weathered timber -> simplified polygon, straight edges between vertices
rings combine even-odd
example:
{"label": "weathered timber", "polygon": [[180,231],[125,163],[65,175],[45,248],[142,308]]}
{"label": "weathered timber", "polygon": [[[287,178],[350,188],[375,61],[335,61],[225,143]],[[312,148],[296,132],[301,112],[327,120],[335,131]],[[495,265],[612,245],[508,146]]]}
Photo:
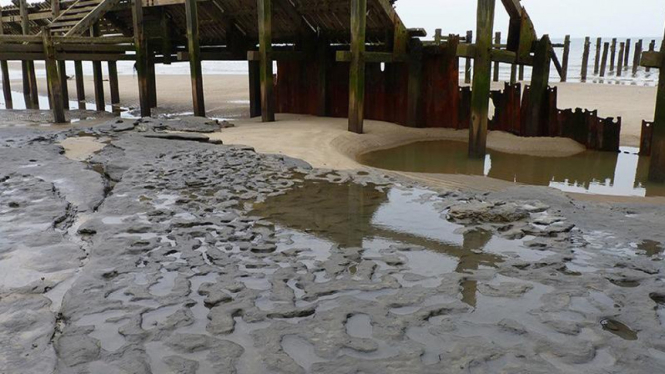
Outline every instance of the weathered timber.
{"label": "weathered timber", "polygon": [[260,65],[258,61],[248,61],[249,79],[249,86],[250,108],[250,118],[258,117],[261,116],[261,94],[260,71]]}
{"label": "weathered timber", "polygon": [[[39,109],[38,93],[35,72],[33,60],[22,60],[23,90],[26,107],[28,109]],[[21,21],[21,29],[24,36],[28,35],[30,32],[30,28],[28,14],[28,6],[26,0],[19,0],[19,4]],[[40,39],[42,38],[38,37],[36,38]]]}
{"label": "weathered timber", "polygon": [[58,71],[58,75],[60,80],[60,84],[62,91],[64,109],[69,111],[69,94],[67,80],[67,76],[66,65],[64,60],[58,60],[57,63]]}
{"label": "weathered timber", "polygon": [[407,113],[407,120],[406,125],[412,127],[421,127],[422,125],[421,110],[420,109],[423,73],[422,64],[423,57],[422,42],[418,39],[413,39],[411,42],[408,65],[409,67]]}
{"label": "weathered timber", "polygon": [[348,130],[359,134],[363,134],[364,114],[365,84],[365,45],[367,10],[367,0],[351,0],[351,47],[352,59],[350,64],[349,83],[349,117]]}
{"label": "weathered timber", "polygon": [[[493,79],[494,83],[499,81],[500,70],[500,66],[499,62],[495,62],[494,64],[493,71]],[[496,32],[494,41],[495,45],[494,47],[496,48],[500,48],[501,40],[501,32]]]}
{"label": "weathered timber", "polygon": [[273,79],[272,44],[272,5],[271,0],[258,0],[259,46],[259,50],[261,58],[259,62],[260,66],[261,102],[262,122],[271,122],[275,120],[274,106]]}
{"label": "weathered timber", "polygon": [[489,106],[491,58],[490,54],[492,49],[492,36],[494,24],[495,0],[478,0],[477,17],[477,26],[476,57],[474,63],[474,73],[472,87],[471,110],[471,120],[469,128],[469,155],[472,157],[484,157],[486,153],[486,147],[488,124],[488,116]]}
{"label": "weathered timber", "polygon": [[518,74],[518,79],[519,81],[523,81],[524,79],[524,69],[525,69],[523,64],[521,64],[519,65]]}
{"label": "weathered timber", "polygon": [[[471,83],[471,59],[472,58],[468,57],[465,60],[465,66],[464,81],[467,85]],[[468,44],[472,44],[473,42],[473,32],[474,31],[470,30],[466,32],[466,43]]]}
{"label": "weathered timber", "polygon": [[617,69],[616,74],[619,78],[620,77],[622,76],[623,66],[623,61],[625,50],[625,42],[621,42],[619,47],[619,51],[617,63]]}
{"label": "weathered timber", "polygon": [[328,58],[329,52],[328,47],[329,43],[327,39],[323,38],[320,38],[317,43],[316,51],[317,83],[316,85],[317,89],[317,116],[327,116],[327,90],[328,68]]}
{"label": "weathered timber", "polygon": [[624,58],[624,62],[623,64],[625,69],[627,69],[629,65],[629,58],[631,50],[631,39],[627,39],[626,42],[626,46]]}
{"label": "weathered timber", "polygon": [[185,0],[187,27],[187,32],[189,59],[192,91],[193,109],[194,115],[204,117],[205,115],[205,107],[202,72],[202,68],[200,56],[199,35],[199,21],[198,16],[197,1],[193,0]]}
{"label": "weathered timber", "polygon": [[641,57],[643,46],[643,40],[639,40],[635,45],[635,51],[633,61],[632,73],[634,78],[637,74],[637,72],[640,65]]}
{"label": "weathered timber", "polygon": [[598,75],[599,73],[600,62],[601,54],[602,42],[602,38],[597,38],[596,43],[596,49],[594,67],[594,75]]}
{"label": "weathered timber", "polygon": [[609,72],[613,72],[616,65],[615,66],[617,47],[617,40],[618,39],[614,38],[611,40],[610,55],[610,61]]}
{"label": "weathered timber", "polygon": [[148,55],[147,66],[147,75],[148,85],[149,101],[151,108],[157,108],[157,93],[156,78],[155,57],[153,52],[149,51]]}
{"label": "weathered timber", "polygon": [[55,51],[50,33],[44,28],[42,32],[44,53],[46,57],[45,62],[46,68],[48,89],[54,121],[56,123],[66,123],[62,91],[61,82],[58,72],[58,69],[56,61]]}
{"label": "weathered timber", "polygon": [[[92,63],[93,69],[94,93],[96,109],[98,111],[105,111],[105,106],[104,87],[103,80],[102,61],[93,61]],[[94,24],[90,29],[90,34],[93,38],[99,36],[100,32],[99,28],[99,24]]]}
{"label": "weathered timber", "polygon": [[108,69],[109,83],[111,98],[112,109],[115,114],[120,110],[119,106],[120,102],[119,87],[117,65],[117,61],[108,61]]}
{"label": "weathered timber", "polygon": [[[0,70],[2,74],[2,78],[3,94],[6,109],[13,109],[13,101],[11,91],[11,86],[9,74],[8,63],[6,60],[0,60]],[[4,32],[4,27],[2,19],[2,11],[0,8],[0,36],[2,36]]]}
{"label": "weathered timber", "polygon": [[[655,47],[656,41],[654,40],[652,40],[649,45],[649,47],[648,52],[653,53],[655,51]],[[646,72],[650,72],[651,69],[652,68],[647,66],[645,70]]]}
{"label": "weathered timber", "polygon": [[144,24],[142,2],[141,0],[132,0],[132,12],[134,35],[134,42],[136,49],[136,68],[138,77],[139,93],[140,111],[142,117],[149,117],[151,113],[151,109],[149,99],[149,92],[147,78],[147,56],[148,58],[147,42],[143,27]]}
{"label": "weathered timber", "polygon": [[515,64],[511,64],[511,68],[510,83],[511,85],[515,85],[517,81],[517,65]]}
{"label": "weathered timber", "polygon": [[78,107],[81,111],[86,109],[86,101],[84,79],[83,70],[81,61],[74,61],[75,69],[75,74],[77,97]]}
{"label": "weathered timber", "polygon": [[562,62],[562,67],[561,82],[565,82],[567,81],[568,73],[568,69],[570,49],[570,35],[566,35],[564,40]]}
{"label": "weathered timber", "polygon": [[442,29],[436,29],[435,32],[434,41],[436,45],[437,45],[441,44],[442,40]]}
{"label": "weathered timber", "polygon": [[605,42],[603,46],[603,51],[601,64],[600,71],[600,77],[604,77],[605,75],[608,57],[609,47],[610,43],[609,42]]}
{"label": "weathered timber", "polygon": [[544,35],[538,43],[536,47],[534,58],[534,64],[532,73],[528,104],[526,111],[525,124],[523,131],[523,136],[538,136],[542,135],[541,127],[546,113],[543,109],[546,105],[547,99],[546,93],[548,88],[548,83],[550,71],[551,55],[552,50],[550,40],[548,36]]}
{"label": "weathered timber", "polygon": [[581,82],[586,82],[588,73],[588,66],[590,50],[590,37],[585,37],[584,47],[582,60],[581,73]]}
{"label": "weathered timber", "polygon": [[[665,182],[665,58],[661,58],[661,64],[659,72],[659,77],[654,119],[652,131],[651,154],[649,176],[649,180],[653,182]],[[661,43],[660,52],[661,56],[665,56],[665,37]]]}

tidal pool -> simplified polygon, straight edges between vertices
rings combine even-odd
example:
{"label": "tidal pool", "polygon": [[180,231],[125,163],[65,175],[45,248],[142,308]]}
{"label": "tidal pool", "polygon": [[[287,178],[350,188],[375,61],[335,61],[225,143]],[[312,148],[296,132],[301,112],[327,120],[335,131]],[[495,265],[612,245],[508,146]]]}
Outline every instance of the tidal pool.
{"label": "tidal pool", "polygon": [[474,175],[485,176],[511,182],[552,187],[569,192],[624,196],[665,196],[665,185],[647,182],[649,158],[638,156],[638,148],[622,147],[620,153],[587,151],[568,157],[541,157],[512,154],[490,150],[484,159],[470,159],[467,155],[467,143],[455,141],[425,141],[412,143],[389,149],[370,152],[359,156],[358,161],[366,165],[389,170],[412,172]]}

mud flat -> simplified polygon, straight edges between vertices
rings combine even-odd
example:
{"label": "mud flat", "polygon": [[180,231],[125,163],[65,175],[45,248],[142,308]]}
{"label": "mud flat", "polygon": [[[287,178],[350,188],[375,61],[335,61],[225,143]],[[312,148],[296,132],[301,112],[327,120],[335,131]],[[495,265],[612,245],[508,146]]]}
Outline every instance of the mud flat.
{"label": "mud flat", "polygon": [[[314,168],[300,159],[257,152],[251,147],[235,145],[225,136],[236,130],[222,129],[223,146],[218,140],[219,123],[197,119],[172,120],[113,120],[93,127],[47,132],[32,128],[0,129],[0,275],[0,372],[45,373],[433,373],[504,372],[553,373],[655,373],[665,366],[665,308],[663,251],[665,220],[662,207],[646,204],[599,204],[576,200],[545,187],[513,186],[494,192],[431,188],[399,175],[386,176],[369,168],[342,170]],[[67,147],[91,142],[80,137],[96,138],[104,147]],[[280,134],[279,121],[271,131]]]}

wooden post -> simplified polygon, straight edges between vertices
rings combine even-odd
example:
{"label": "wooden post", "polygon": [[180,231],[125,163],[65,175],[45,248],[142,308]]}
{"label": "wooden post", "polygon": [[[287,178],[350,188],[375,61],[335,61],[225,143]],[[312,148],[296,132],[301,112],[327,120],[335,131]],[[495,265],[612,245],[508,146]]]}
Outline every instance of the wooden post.
{"label": "wooden post", "polygon": [[617,39],[615,38],[613,38],[611,42],[611,47],[610,52],[611,50],[610,59],[610,67],[609,71],[612,72],[614,71],[615,65],[616,55],[616,51]]}
{"label": "wooden post", "polygon": [[510,83],[511,85],[515,85],[517,82],[517,64],[513,63],[512,65],[511,63],[511,68]]}
{"label": "wooden post", "polygon": [[250,107],[250,118],[258,117],[261,116],[261,95],[260,72],[260,65],[258,61],[249,61],[249,85]]}
{"label": "wooden post", "polygon": [[519,71],[518,76],[519,74],[518,80],[520,81],[524,81],[524,69],[525,69],[523,64],[520,64],[519,67]]}
{"label": "wooden post", "polygon": [[[65,110],[69,110],[69,97],[67,80],[66,65],[64,60],[60,60],[62,61],[57,61],[59,77],[60,77],[62,92],[64,108]],[[60,14],[60,0],[51,0],[51,7],[52,19],[57,18]]]}
{"label": "wooden post", "polygon": [[328,58],[329,55],[328,50],[329,41],[325,38],[319,38],[317,44],[317,66],[318,70],[317,79],[317,97],[318,101],[317,108],[317,114],[320,116],[325,116],[328,114],[327,107],[327,100]]}
{"label": "wooden post", "polygon": [[588,70],[588,65],[590,50],[590,37],[586,37],[585,39],[584,46],[584,50],[582,59],[581,76],[581,82],[586,82],[587,78]]}
{"label": "wooden post", "polygon": [[610,42],[605,42],[603,46],[603,51],[601,64],[600,73],[600,77],[604,77],[605,75],[607,62],[609,47]]}
{"label": "wooden post", "polygon": [[418,39],[412,39],[410,43],[411,45],[410,52],[408,55],[409,76],[407,91],[408,98],[407,101],[407,114],[406,125],[412,127],[419,127],[423,124],[420,115],[421,111],[420,108],[422,85],[422,61],[423,51],[422,42]]}
{"label": "wooden post", "polygon": [[259,43],[261,99],[262,122],[275,122],[273,86],[273,70],[272,47],[272,0],[258,0]]}
{"label": "wooden post", "polygon": [[594,68],[594,75],[598,75],[599,73],[599,69],[601,52],[602,38],[597,38],[596,45],[596,50]]}
{"label": "wooden post", "polygon": [[60,87],[61,81],[58,73],[58,69],[55,57],[55,50],[50,33],[46,28],[42,28],[42,34],[43,45],[47,77],[51,106],[55,123],[66,123],[62,92],[62,88]]}
{"label": "wooden post", "polygon": [[[471,82],[471,58],[467,57],[465,61],[465,81],[464,79],[465,84],[470,84]],[[473,32],[474,31],[470,30],[466,32],[466,42],[470,44],[473,43]]]}
{"label": "wooden post", "polygon": [[492,36],[494,24],[495,0],[478,0],[477,17],[477,27],[476,54],[474,62],[474,69],[472,89],[471,108],[471,121],[469,129],[469,157],[484,157],[486,153],[486,147],[490,89],[491,52],[492,48]]}
{"label": "wooden post", "polygon": [[147,71],[148,88],[150,107],[153,108],[157,107],[157,89],[156,84],[155,61],[154,52],[149,46],[148,48]]}
{"label": "wooden post", "polygon": [[[493,79],[494,83],[499,81],[500,65],[498,61],[494,62]],[[501,32],[496,32],[495,34],[495,38],[494,42],[495,44],[494,48],[500,49],[501,39]]]}
{"label": "wooden post", "polygon": [[643,42],[644,41],[640,40],[635,44],[635,50],[633,62],[633,68],[632,72],[633,76],[637,76],[638,68],[640,64],[642,51],[643,47]]}
{"label": "wooden post", "polygon": [[[6,60],[0,60],[0,68],[2,75],[3,97],[4,95],[5,107],[7,109],[13,109],[13,101],[11,93],[11,86],[9,74],[8,63]],[[4,28],[2,20],[2,10],[0,7],[0,35],[4,35]]]}
{"label": "wooden post", "polygon": [[631,39],[627,39],[626,42],[626,47],[624,57],[624,62],[623,64],[625,69],[629,68],[628,67],[629,58],[631,49]]}
{"label": "wooden post", "polygon": [[570,46],[570,35],[566,35],[564,41],[564,49],[562,59],[562,69],[561,82],[565,82],[567,81],[568,69],[569,60]]}
{"label": "wooden post", "polygon": [[[94,90],[95,103],[97,111],[105,111],[105,100],[104,95],[103,76],[102,65],[101,61],[92,61],[93,70]],[[100,24],[96,23],[90,28],[90,36],[95,37],[100,36],[99,25]]]}
{"label": "wooden post", "polygon": [[662,58],[665,54],[665,37],[660,48],[661,60],[659,74],[659,78],[654,119],[652,140],[651,145],[651,156],[650,163],[649,180],[653,182],[665,182],[665,58]]}
{"label": "wooden post", "polygon": [[618,78],[622,76],[623,66],[623,62],[625,50],[625,42],[621,42],[620,44],[617,65],[617,70],[616,74]]}
{"label": "wooden post", "polygon": [[442,42],[442,29],[436,29],[435,31],[435,35],[434,40],[436,45],[440,45]]}
{"label": "wooden post", "polygon": [[[23,81],[23,89],[26,109],[39,109],[39,103],[37,86],[34,65],[34,61],[22,61]],[[22,35],[29,35],[30,31],[28,9],[27,10],[28,5],[26,0],[19,0]]]}
{"label": "wooden post", "polygon": [[[656,41],[654,40],[652,40],[649,45],[649,47],[648,51],[650,52],[654,52],[655,50],[655,45]],[[646,67],[646,72],[650,72],[651,68],[650,67]]]}
{"label": "wooden post", "polygon": [[544,35],[538,43],[536,49],[534,56],[533,67],[530,90],[530,94],[528,102],[527,114],[524,131],[524,136],[537,136],[541,135],[539,130],[542,117],[542,107],[546,99],[545,95],[547,91],[550,72],[551,55],[552,51],[551,43],[548,35]]}
{"label": "wooden post", "polygon": [[108,71],[110,91],[111,97],[112,111],[115,113],[119,113],[120,110],[119,105],[120,101],[119,90],[118,74],[117,69],[117,61],[108,61]]}
{"label": "wooden post", "polygon": [[365,82],[365,44],[366,26],[367,0],[351,0],[351,57],[350,70],[349,93],[349,119],[348,130],[359,134],[363,134],[364,114]]}
{"label": "wooden post", "polygon": [[200,56],[199,35],[199,25],[197,4],[197,0],[185,0],[187,28],[187,32],[191,82],[192,88],[193,110],[195,116],[205,117],[205,107],[203,86],[202,69]]}
{"label": "wooden post", "polygon": [[134,40],[136,51],[136,68],[138,77],[139,93],[140,111],[142,117],[149,117],[151,114],[151,109],[149,99],[149,94],[147,78],[147,59],[148,55],[147,48],[147,43],[143,27],[143,9],[141,0],[133,0],[132,7],[132,11],[134,34]]}
{"label": "wooden post", "polygon": [[75,67],[75,72],[76,86],[78,106],[79,110],[86,110],[86,101],[84,80],[82,64],[82,61],[78,60],[74,61]]}

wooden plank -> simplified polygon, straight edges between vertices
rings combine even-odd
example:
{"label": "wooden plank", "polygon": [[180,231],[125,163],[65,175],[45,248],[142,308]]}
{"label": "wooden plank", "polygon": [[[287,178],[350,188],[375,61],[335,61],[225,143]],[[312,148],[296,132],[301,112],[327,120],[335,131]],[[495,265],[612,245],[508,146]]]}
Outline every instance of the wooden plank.
{"label": "wooden plank", "polygon": [[273,87],[272,36],[272,7],[271,0],[258,0],[259,44],[259,50],[261,57],[259,62],[260,68],[261,99],[262,122],[269,122],[275,121]]}
{"label": "wooden plank", "polygon": [[149,101],[149,95],[147,77],[147,59],[148,55],[146,38],[143,27],[144,22],[143,17],[142,0],[132,0],[132,12],[134,35],[134,42],[136,49],[136,68],[138,77],[140,110],[142,117],[150,117],[151,113],[151,109]]}
{"label": "wooden plank", "polygon": [[135,39],[131,37],[105,36],[96,37],[78,36],[53,36],[54,43],[61,44],[125,44],[134,45]]}
{"label": "wooden plank", "polygon": [[545,34],[538,43],[536,49],[534,57],[534,65],[532,73],[530,90],[528,104],[525,121],[524,132],[524,136],[540,136],[541,122],[544,116],[544,110],[543,105],[546,101],[546,94],[548,87],[552,50],[549,37]]}
{"label": "wooden plank", "polygon": [[51,38],[51,36],[47,29],[43,28],[41,33],[43,38],[44,53],[46,57],[45,61],[47,77],[48,88],[53,116],[55,123],[66,123],[61,83],[55,58],[55,52]]}
{"label": "wooden plank", "polygon": [[581,82],[586,82],[588,73],[588,66],[590,51],[590,37],[585,37],[584,47],[582,59],[581,74]]}
{"label": "wooden plank", "polygon": [[84,18],[76,22],[74,26],[64,36],[75,36],[81,34],[91,27],[100,20],[104,13],[109,10],[114,6],[119,3],[120,0],[102,0],[94,9],[86,14]]}
{"label": "wooden plank", "polygon": [[82,63],[79,59],[79,61],[75,61],[74,60],[77,97],[78,106],[79,110],[86,110],[86,101],[84,80]]}
{"label": "wooden plank", "polygon": [[36,43],[41,44],[42,40],[41,36],[33,35],[0,35],[0,43]]}
{"label": "wooden plank", "polygon": [[120,102],[119,87],[118,75],[117,66],[117,61],[108,61],[108,70],[109,82],[111,98],[111,102],[114,113],[118,111]]}
{"label": "wooden plank", "polygon": [[[93,67],[94,93],[96,108],[97,111],[105,111],[105,102],[103,80],[102,61],[93,61],[92,63]],[[94,24],[90,29],[90,35],[93,37],[99,36],[100,32],[98,24]]]}
{"label": "wooden plank", "polygon": [[642,54],[641,63],[640,61],[642,67],[660,68],[661,65],[662,67],[662,56],[661,52],[646,52]]}
{"label": "wooden plank", "polygon": [[494,24],[495,0],[478,0],[477,14],[476,45],[476,54],[474,62],[474,69],[472,87],[471,110],[471,122],[469,128],[469,156],[474,157],[484,157],[486,153],[486,148],[488,121],[491,77],[490,75],[491,65],[492,36]]}
{"label": "wooden plank", "polygon": [[359,134],[363,134],[364,116],[365,82],[365,46],[366,28],[367,0],[351,0],[351,52],[352,56],[350,64],[349,93],[349,101],[348,130]]}
{"label": "wooden plank", "polygon": [[[649,174],[649,180],[653,182],[657,182],[661,183],[665,182],[665,59],[661,59],[661,65],[659,68],[659,78],[654,117],[654,121],[652,129],[651,154]],[[661,56],[665,54],[665,37],[661,44],[660,50]]]}
{"label": "wooden plank", "polygon": [[[8,64],[7,60],[0,60],[0,69],[2,76],[3,95],[6,109],[13,109],[13,101],[11,91],[11,86],[9,73]],[[0,6],[0,36],[2,36],[4,32],[4,24],[2,18],[2,9]]]}
{"label": "wooden plank", "polygon": [[564,47],[563,45],[564,50],[562,58],[562,67],[561,82],[566,82],[567,80],[570,49],[570,35],[566,35],[564,41]]}

